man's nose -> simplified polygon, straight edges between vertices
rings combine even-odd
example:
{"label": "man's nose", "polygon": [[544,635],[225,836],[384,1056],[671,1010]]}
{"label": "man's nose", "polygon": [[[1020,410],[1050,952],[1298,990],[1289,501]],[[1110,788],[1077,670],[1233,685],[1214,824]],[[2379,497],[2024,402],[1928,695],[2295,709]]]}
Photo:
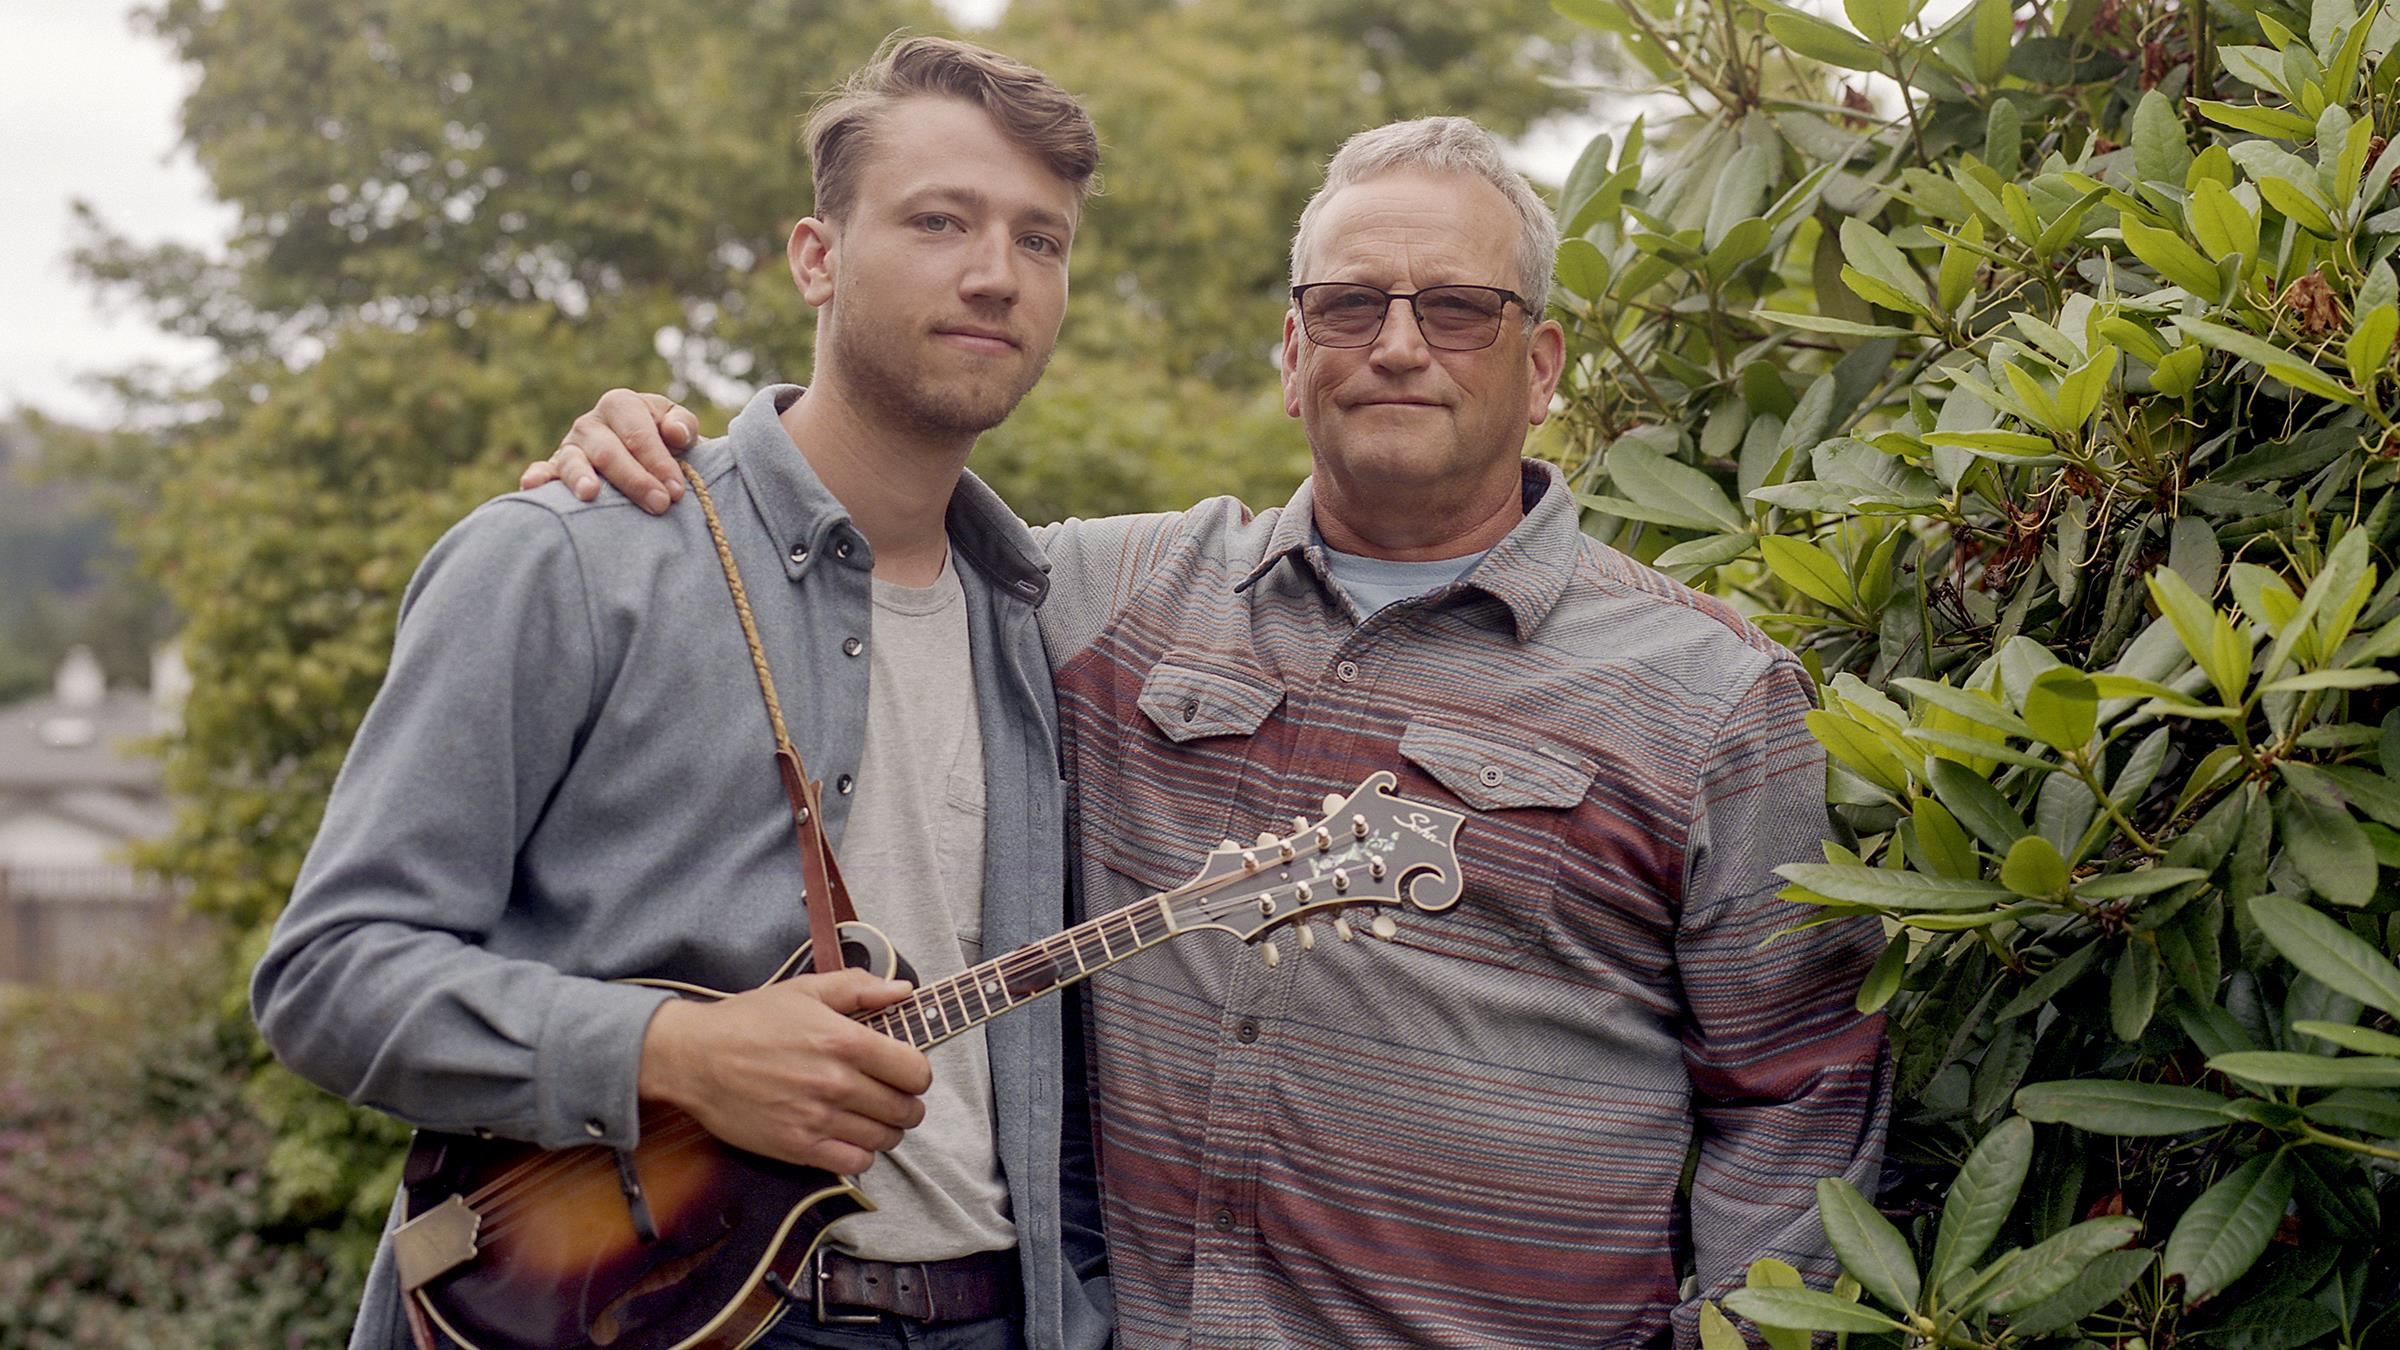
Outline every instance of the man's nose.
{"label": "man's nose", "polygon": [[1016,259],[1013,237],[1005,230],[993,229],[979,232],[969,246],[965,269],[960,278],[961,294],[970,299],[1012,301],[1016,298],[1020,285],[1016,270]]}
{"label": "man's nose", "polygon": [[[1395,296],[1388,301],[1385,321],[1372,346],[1370,358],[1377,367],[1404,369],[1420,366],[1430,360],[1430,346],[1425,342],[1411,299]],[[1396,305],[1398,314],[1391,312]]]}

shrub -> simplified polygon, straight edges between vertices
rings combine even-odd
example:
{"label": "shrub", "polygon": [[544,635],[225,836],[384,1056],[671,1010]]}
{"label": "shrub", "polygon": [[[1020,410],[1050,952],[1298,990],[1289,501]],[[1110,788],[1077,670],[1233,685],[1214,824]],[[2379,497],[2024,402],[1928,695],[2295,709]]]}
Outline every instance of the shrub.
{"label": "shrub", "polygon": [[1799,1291],[1770,1264],[1728,1306],[1761,1325],[1923,1345],[2387,1346],[2399,1341],[2400,905],[2388,867],[2400,865],[2400,578],[2393,570],[2397,332],[2399,16],[2342,0],[2064,0],[2033,6],[1986,0],[1929,20],[1919,0],[1845,0],[1845,23],[1768,0],[1557,0],[1560,9],[1610,33],[1686,107],[1663,128],[1596,139],[1561,196],[1560,310],[1573,343],[1559,453],[1602,536],[1748,608],[1819,674],[1831,803],[1856,840],[1784,871],[1795,920],[1875,913],[1891,937],[1858,1002],[1888,1011],[1901,1088],[1882,1210],[1831,1180],[1820,1209],[1849,1275],[1835,1293]]}

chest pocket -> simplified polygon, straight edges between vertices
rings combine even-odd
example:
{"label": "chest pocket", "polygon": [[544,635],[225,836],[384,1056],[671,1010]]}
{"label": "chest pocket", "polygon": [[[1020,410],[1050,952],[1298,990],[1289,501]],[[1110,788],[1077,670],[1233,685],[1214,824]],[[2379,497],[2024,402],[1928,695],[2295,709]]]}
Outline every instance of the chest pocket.
{"label": "chest pocket", "polygon": [[1112,763],[1079,765],[1083,828],[1088,842],[1098,842],[1110,866],[1152,891],[1181,883],[1200,867],[1208,851],[1228,836],[1249,837],[1269,819],[1268,809],[1251,801],[1250,738],[1284,700],[1280,689],[1170,660],[1149,671],[1135,702],[1142,716],[1126,718]]}
{"label": "chest pocket", "polygon": [[1162,663],[1150,671],[1138,699],[1138,707],[1168,740],[1180,744],[1211,737],[1252,734],[1283,700],[1283,692],[1193,667]]}
{"label": "chest pocket", "polygon": [[1400,791],[1440,802],[1445,792],[1471,811],[1457,844],[1468,893],[1453,922],[1411,925],[1405,941],[1475,961],[1512,960],[1511,954],[1546,940],[1567,824],[1588,795],[1598,770],[1594,761],[1578,755],[1535,748],[1501,740],[1493,727],[1419,718],[1406,727],[1398,748],[1407,762]]}

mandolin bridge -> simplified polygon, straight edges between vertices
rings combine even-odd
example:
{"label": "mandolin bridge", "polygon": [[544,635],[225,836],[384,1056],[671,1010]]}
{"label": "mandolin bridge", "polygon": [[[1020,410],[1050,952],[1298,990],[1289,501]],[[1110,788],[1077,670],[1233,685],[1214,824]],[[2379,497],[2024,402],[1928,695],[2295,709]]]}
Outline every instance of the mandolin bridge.
{"label": "mandolin bridge", "polygon": [[393,1233],[393,1255],[402,1292],[413,1292],[439,1276],[476,1258],[481,1216],[455,1193],[442,1203],[400,1225]]}

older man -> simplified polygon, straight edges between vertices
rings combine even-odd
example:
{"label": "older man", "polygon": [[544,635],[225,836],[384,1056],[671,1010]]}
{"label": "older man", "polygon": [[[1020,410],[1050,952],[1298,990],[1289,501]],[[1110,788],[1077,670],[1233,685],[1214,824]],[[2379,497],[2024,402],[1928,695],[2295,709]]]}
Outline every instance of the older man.
{"label": "older man", "polygon": [[[1793,920],[1771,868],[1815,856],[1824,827],[1822,758],[1802,723],[1812,686],[1795,659],[1733,613],[1579,533],[1576,505],[1555,468],[1521,458],[1528,429],[1545,418],[1562,360],[1562,331],[1542,316],[1557,236],[1550,215],[1472,122],[1438,117],[1362,132],[1337,154],[1295,237],[1282,366],[1286,410],[1307,427],[1315,472],[1286,506],[1255,515],[1228,498],[1171,514],[1064,523],[1041,533],[1053,580],[1041,621],[1056,672],[1083,906],[1104,913],[1181,877],[1204,848],[1296,813],[1375,768],[1400,771],[1403,792],[1465,806],[1466,901],[1371,950],[1327,945],[1271,968],[1238,950],[1186,943],[1098,979],[1093,1005],[1098,1136],[1122,1346],[1644,1345],[1694,1339],[1698,1297],[1722,1293],[1760,1255],[1831,1275],[1811,1183],[1829,1173],[1872,1187],[1890,1092],[1879,1021],[1856,1014],[1851,998],[1880,941],[1871,924],[1837,923],[1767,941]],[[623,435],[584,435],[558,459],[571,482],[589,478],[577,446],[637,490],[644,481],[626,441],[658,453],[644,405],[620,394],[602,404]]]}

